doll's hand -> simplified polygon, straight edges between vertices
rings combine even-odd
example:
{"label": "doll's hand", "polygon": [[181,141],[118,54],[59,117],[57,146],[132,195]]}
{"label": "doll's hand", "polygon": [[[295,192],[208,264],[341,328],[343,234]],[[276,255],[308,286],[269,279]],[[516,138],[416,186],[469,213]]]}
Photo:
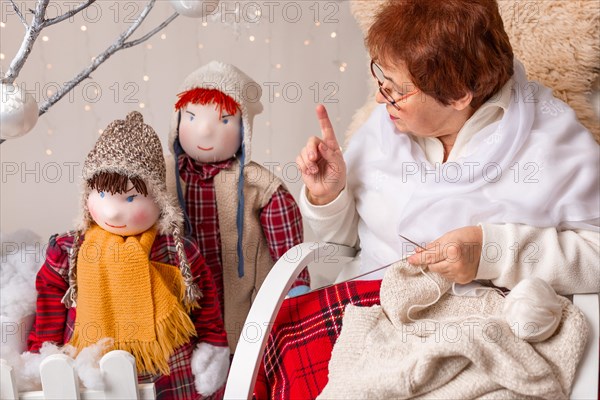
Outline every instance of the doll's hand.
{"label": "doll's hand", "polygon": [[216,392],[225,383],[229,368],[229,358],[230,354],[229,347],[222,347],[214,346],[203,342],[198,344],[192,355],[191,364],[192,372],[195,378],[195,386],[198,393],[205,397],[209,396]]}
{"label": "doll's hand", "polygon": [[468,283],[475,279],[477,272],[481,255],[482,247],[483,235],[481,227],[477,226],[470,226],[454,230],[449,232],[426,246],[426,250],[418,249],[416,254],[409,257],[407,261],[411,264],[421,266],[427,266],[431,271],[439,273],[449,280],[462,284]]}
{"label": "doll's hand", "polygon": [[301,151],[296,160],[297,165],[301,172],[303,180],[307,188],[307,193],[308,199],[312,204],[319,205],[327,204],[336,198],[346,185],[346,167],[342,152],[338,143],[326,110],[324,106],[319,104],[316,109],[317,116],[319,121],[322,134],[322,138],[314,137],[310,137],[306,145]]}

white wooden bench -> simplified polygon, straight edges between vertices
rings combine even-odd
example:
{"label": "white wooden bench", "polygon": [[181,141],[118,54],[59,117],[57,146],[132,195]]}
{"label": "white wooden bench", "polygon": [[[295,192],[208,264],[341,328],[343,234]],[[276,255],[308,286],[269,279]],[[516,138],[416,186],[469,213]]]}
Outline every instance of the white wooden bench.
{"label": "white wooden bench", "polygon": [[43,360],[40,366],[40,373],[43,391],[19,392],[16,385],[14,368],[4,359],[0,359],[0,400],[23,400],[46,399],[65,400],[112,399],[151,400],[156,398],[154,384],[137,384],[137,374],[134,357],[127,352],[120,350],[114,350],[103,356],[99,364],[105,386],[105,390],[92,390],[81,388],[75,367],[73,359],[63,354],[52,355]]}

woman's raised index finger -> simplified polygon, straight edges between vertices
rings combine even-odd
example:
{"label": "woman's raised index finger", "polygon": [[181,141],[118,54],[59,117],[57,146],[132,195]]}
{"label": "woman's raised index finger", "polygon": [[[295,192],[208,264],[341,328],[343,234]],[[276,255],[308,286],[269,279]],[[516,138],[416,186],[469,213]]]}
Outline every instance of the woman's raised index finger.
{"label": "woman's raised index finger", "polygon": [[326,109],[324,105],[319,104],[316,109],[317,117],[319,121],[320,127],[322,134],[322,138],[325,143],[327,143],[332,140],[334,141],[337,146],[337,140],[330,120]]}

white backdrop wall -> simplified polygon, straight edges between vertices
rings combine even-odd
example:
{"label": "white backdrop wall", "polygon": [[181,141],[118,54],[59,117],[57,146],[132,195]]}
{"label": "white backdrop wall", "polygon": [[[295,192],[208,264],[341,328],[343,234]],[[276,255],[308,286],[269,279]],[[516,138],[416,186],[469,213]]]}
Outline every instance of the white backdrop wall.
{"label": "white backdrop wall", "polygon": [[[77,213],[79,186],[82,162],[103,128],[112,120],[124,117],[130,110],[139,110],[160,135],[165,151],[169,119],[180,83],[191,71],[214,59],[235,64],[262,85],[265,110],[255,121],[252,158],[259,163],[275,163],[277,172],[284,180],[296,198],[302,185],[293,160],[310,135],[320,135],[314,111],[317,102],[326,104],[340,141],[354,111],[362,105],[367,95],[367,61],[361,33],[350,13],[348,1],[298,1],[228,1],[220,3],[218,20],[179,17],[165,29],[143,44],[117,53],[65,98],[51,108],[28,135],[5,142],[0,146],[2,171],[1,182],[1,231],[5,233],[24,228],[31,229],[45,240],[52,234],[69,230]],[[16,83],[35,96],[38,102],[46,99],[57,86],[73,77],[130,25],[133,16],[141,11],[146,2],[101,0],[85,12],[43,31]],[[0,33],[0,66],[6,71],[22,40],[24,28],[7,0],[1,0]],[[159,1],[135,37],[139,37],[174,12],[168,0]],[[48,13],[50,17],[71,9],[78,1],[51,1]],[[34,8],[34,1],[16,1],[23,9]],[[313,239],[311,232],[306,229],[306,239]],[[231,10],[240,7],[238,18]]]}

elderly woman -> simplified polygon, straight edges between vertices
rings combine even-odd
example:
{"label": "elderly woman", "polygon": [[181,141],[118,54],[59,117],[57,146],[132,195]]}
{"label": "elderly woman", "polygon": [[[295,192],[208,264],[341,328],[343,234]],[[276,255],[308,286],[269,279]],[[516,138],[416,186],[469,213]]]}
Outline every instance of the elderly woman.
{"label": "elderly woman", "polygon": [[[495,0],[459,1],[422,0],[391,2],[376,17],[366,37],[366,46],[372,58],[371,71],[380,88],[376,98],[379,105],[351,140],[343,155],[323,106],[316,108],[323,137],[311,137],[296,160],[305,181],[299,205],[306,220],[321,240],[361,247],[361,269],[363,273],[394,262],[416,249],[409,263],[425,266],[459,284],[488,279],[498,286],[512,288],[524,277],[541,277],[561,293],[599,292],[600,288],[599,236],[600,198],[598,167],[598,146],[567,104],[553,97],[551,90],[535,82],[528,82],[523,66],[515,59]],[[363,279],[379,279],[383,272],[367,275]],[[410,242],[427,247],[421,250]]]}
{"label": "elderly woman", "polygon": [[[525,277],[539,277],[550,283],[560,293],[596,292],[600,290],[599,236],[600,196],[598,165],[599,147],[566,104],[552,97],[551,90],[528,80],[522,65],[515,59],[495,0],[410,0],[387,2],[375,19],[365,41],[372,58],[371,71],[379,86],[376,107],[365,124],[352,137],[343,155],[324,107],[316,108],[323,137],[312,137],[296,159],[305,183],[299,202],[303,216],[321,240],[360,247],[360,273],[365,273],[395,262],[423,246],[427,248],[409,258],[409,262],[440,273],[454,282],[465,283],[476,280],[491,280],[497,286],[512,288]],[[383,269],[355,280],[284,301],[272,330],[256,386],[257,398],[316,398],[327,382],[332,348],[342,330],[342,317],[348,304],[366,308],[379,304]]]}

